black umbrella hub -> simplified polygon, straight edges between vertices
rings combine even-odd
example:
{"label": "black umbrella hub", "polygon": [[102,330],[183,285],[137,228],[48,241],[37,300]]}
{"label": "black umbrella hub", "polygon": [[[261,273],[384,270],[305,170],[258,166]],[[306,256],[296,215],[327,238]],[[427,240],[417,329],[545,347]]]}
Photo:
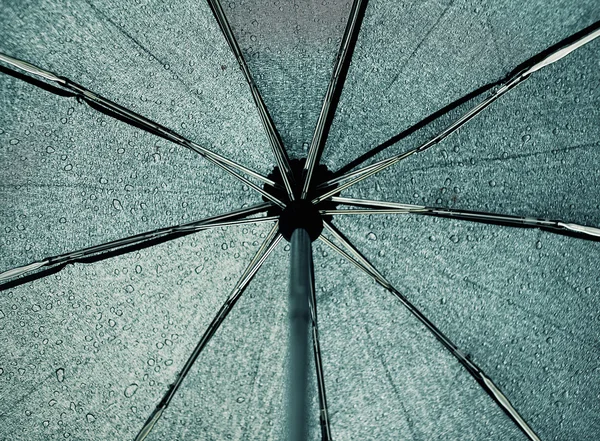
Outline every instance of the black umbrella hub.
{"label": "black umbrella hub", "polygon": [[308,200],[303,200],[299,199],[289,203],[283,210],[280,215],[279,222],[279,231],[287,241],[291,240],[292,234],[296,229],[301,228],[307,231],[311,241],[316,240],[320,235],[323,229],[323,220],[318,208]]}
{"label": "black umbrella hub", "polygon": [[269,211],[269,215],[279,216],[280,232],[286,240],[290,241],[293,231],[299,228],[306,229],[312,241],[316,240],[322,232],[324,219],[319,210],[330,210],[335,208],[337,204],[327,200],[314,205],[310,201],[317,196],[333,187],[316,189],[321,183],[331,181],[335,176],[325,165],[319,164],[314,170],[311,188],[306,199],[300,199],[301,188],[304,178],[302,173],[306,159],[292,159],[289,164],[292,170],[295,193],[295,200],[291,201],[283,188],[283,181],[279,168],[275,168],[267,177],[279,184],[278,188],[265,184],[263,189],[287,204],[284,209],[275,206]]}

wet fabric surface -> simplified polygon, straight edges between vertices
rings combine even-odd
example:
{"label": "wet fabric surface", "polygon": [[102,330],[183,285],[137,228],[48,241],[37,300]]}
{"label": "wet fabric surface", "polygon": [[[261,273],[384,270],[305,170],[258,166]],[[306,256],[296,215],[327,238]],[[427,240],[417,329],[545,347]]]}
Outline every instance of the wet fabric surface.
{"label": "wet fabric surface", "polygon": [[[271,228],[271,223],[208,230],[96,263],[69,265],[60,272],[0,292],[0,440],[91,439],[133,439],[162,397]],[[600,384],[598,243],[541,231],[413,215],[336,216],[334,223],[381,272],[496,382],[542,440],[596,440],[600,434],[597,410]],[[196,220],[258,203],[261,196],[196,154],[102,114],[71,98],[59,97],[0,72],[0,271],[31,261],[157,228]],[[0,50],[65,76],[265,175],[275,163],[246,83],[206,2],[78,2],[4,1],[0,30]],[[332,170],[347,169],[407,150],[424,142],[485,96],[482,92],[415,131],[415,126],[432,114],[505,75],[523,61],[600,19],[600,9],[594,1],[477,2],[473,0],[404,2],[370,1],[322,161]],[[595,41],[532,76],[438,146],[410,158],[342,193],[346,196],[556,219],[600,227],[599,183],[600,94],[599,41]],[[335,440],[518,440],[527,439],[474,379],[393,296],[321,243],[314,242],[314,258],[321,345],[332,432]],[[287,304],[290,247],[283,240],[265,263],[197,361],[148,439],[264,440],[286,438]],[[222,5],[291,158],[305,157],[352,2],[268,2],[243,0]],[[311,352],[309,440],[321,440],[314,363]],[[400,133],[402,140],[374,156],[370,149]]]}
{"label": "wet fabric surface", "polygon": [[321,1],[281,1],[269,2],[253,0],[245,0],[227,3],[226,13],[255,80],[291,158],[306,157],[332,71],[352,2],[348,0]]}
{"label": "wet fabric surface", "polygon": [[[2,107],[1,121],[0,166],[2,171],[1,222],[3,249],[0,265],[2,270],[38,259],[153,229],[201,219],[261,200],[235,179],[192,152],[97,112],[71,98],[59,97],[3,74],[0,79]],[[162,124],[201,144],[265,174],[271,170],[270,149],[246,84],[206,5],[176,9],[162,8],[159,16],[156,5],[122,7],[118,9],[123,27],[91,4],[56,4],[35,1],[3,3],[2,26],[2,51],[63,75],[106,97]],[[172,35],[171,26],[183,17],[196,23],[195,27],[182,27],[183,35]],[[183,40],[190,42],[189,46],[176,43]],[[134,14],[137,18],[127,20],[127,14]]]}

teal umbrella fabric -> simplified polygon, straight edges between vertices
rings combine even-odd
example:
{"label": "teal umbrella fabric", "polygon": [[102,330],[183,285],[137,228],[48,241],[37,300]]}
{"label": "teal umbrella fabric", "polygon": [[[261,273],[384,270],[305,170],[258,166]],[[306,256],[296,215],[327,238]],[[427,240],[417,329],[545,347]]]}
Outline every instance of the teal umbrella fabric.
{"label": "teal umbrella fabric", "polygon": [[[238,440],[291,439],[286,412],[290,348],[287,300],[290,247],[279,235],[277,217],[293,197],[312,199],[334,190],[324,182],[349,183],[348,174],[426,143],[499,88],[503,80],[586,36],[591,37],[563,58],[539,69],[437,145],[404,159],[318,202],[326,227],[313,245],[316,309],[311,337],[321,348],[310,356],[307,439],[596,440],[600,433],[598,407],[600,376],[598,276],[600,85],[598,24],[600,9],[595,2],[356,1],[308,2],[131,2],[93,1],[73,3],[36,0],[2,2],[0,56],[0,232],[0,440],[74,439],[227,439]],[[315,170],[307,195],[300,195],[312,157]]]}

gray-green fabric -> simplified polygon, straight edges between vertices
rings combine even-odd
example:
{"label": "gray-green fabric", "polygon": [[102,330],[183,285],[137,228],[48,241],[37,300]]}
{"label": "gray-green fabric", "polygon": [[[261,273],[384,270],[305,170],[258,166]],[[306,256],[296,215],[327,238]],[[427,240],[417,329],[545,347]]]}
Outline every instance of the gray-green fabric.
{"label": "gray-green fabric", "polygon": [[[56,96],[3,74],[0,78],[2,112],[0,116],[1,217],[2,247],[0,271],[35,260],[157,228],[201,219],[260,201],[260,196],[194,153],[99,113],[74,99]],[[201,144],[265,174],[273,168],[272,154],[244,79],[206,4],[165,7],[148,3],[111,9],[108,4],[98,4],[36,1],[22,2],[2,2],[0,31],[1,51],[67,77],[108,98],[164,125]],[[112,19],[110,14],[116,14],[125,25]]]}
{"label": "gray-green fabric", "polygon": [[[413,156],[348,190],[346,195],[401,202],[562,220],[593,226],[600,226],[600,204],[597,189],[600,185],[600,72],[597,56],[600,49],[600,41],[593,41],[561,60],[533,74],[530,78],[495,102],[482,114],[441,143],[422,153]],[[427,127],[380,154],[379,158],[420,145],[440,131],[478,100],[474,99]]]}
{"label": "gray-green fabric", "polygon": [[223,3],[226,13],[256,83],[261,93],[291,158],[305,158],[308,150],[333,68],[340,43],[352,4],[352,0],[332,0],[326,1],[306,0],[284,1],[243,0]]}
{"label": "gray-green fabric", "polygon": [[[0,440],[93,439],[133,439],[176,375],[270,229],[268,224],[213,229],[97,263],[71,265],[56,274],[0,292]],[[598,320],[600,285],[598,243],[543,232],[412,215],[338,217],[334,223],[413,302],[496,382],[543,440],[595,440],[600,436]],[[38,259],[156,228],[199,219],[258,202],[259,196],[192,152],[105,116],[71,98],[59,97],[0,73],[0,271]],[[0,51],[61,74],[259,172],[268,173],[275,164],[246,84],[206,2],[167,4],[157,0],[64,2],[2,0],[0,19]],[[600,132],[599,45],[596,41],[532,76],[443,143],[343,193],[349,196],[552,218],[600,226],[598,144]],[[334,170],[476,88],[498,79],[529,57],[600,19],[600,8],[595,1],[370,1],[323,160]],[[318,241],[314,245],[320,334],[332,432],[335,440],[522,440],[525,436],[445,349],[393,297]],[[283,241],[267,261],[199,359],[149,439],[285,440],[286,319],[289,248]],[[292,158],[305,156],[351,2],[254,1],[222,3],[260,90]],[[380,158],[417,146],[469,107],[469,102],[376,157]],[[320,440],[315,380],[311,369],[310,440]]]}
{"label": "gray-green fabric", "polygon": [[[191,352],[197,341],[225,300],[270,228],[265,224],[258,226],[236,227],[206,231],[147,249],[88,265],[76,264],[55,275],[3,292],[0,298],[0,331],[3,339],[0,357],[0,440],[92,439],[96,440],[133,439]],[[198,361],[216,373],[227,360],[210,356]],[[233,348],[231,353],[246,358],[243,348]],[[217,418],[220,399],[211,398]],[[217,421],[212,433],[217,435],[220,425]],[[176,432],[171,439],[177,439],[184,432]],[[187,417],[195,417],[191,408]]]}
{"label": "gray-green fabric", "polygon": [[562,439],[594,440],[600,432],[600,420],[597,409],[600,380],[600,354],[598,348],[598,321],[600,280],[597,269],[600,263],[597,243],[544,232],[426,217],[380,215],[357,221],[353,217],[339,218],[336,223],[377,268],[431,320],[494,380],[543,440]]}

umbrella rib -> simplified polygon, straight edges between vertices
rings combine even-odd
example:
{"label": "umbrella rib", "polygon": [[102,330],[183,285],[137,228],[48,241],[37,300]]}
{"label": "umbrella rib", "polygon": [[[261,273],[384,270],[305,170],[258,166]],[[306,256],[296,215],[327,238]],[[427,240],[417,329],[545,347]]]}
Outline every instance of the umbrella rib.
{"label": "umbrella rib", "polygon": [[368,275],[397,298],[407,308],[409,312],[423,324],[434,336],[463,366],[486,392],[515,423],[531,441],[541,441],[534,431],[513,406],[505,395],[485,373],[472,361],[415,306],[408,299],[389,283],[381,273],[363,257],[361,253],[329,223],[325,223],[326,229],[349,251],[346,251],[322,235],[320,239],[335,251]]}
{"label": "umbrella rib", "polygon": [[[243,224],[276,221],[278,217],[272,216],[253,218],[247,218],[247,216],[263,212],[273,205],[269,203],[262,203],[254,206],[233,211],[229,213],[175,226],[161,228],[78,250],[47,258],[0,273],[0,290],[6,289],[2,283],[43,267],[65,266],[67,264],[88,259],[101,260],[145,247],[144,245],[159,243],[181,237],[188,234],[212,228]],[[10,283],[10,288],[26,281],[18,280]]]}
{"label": "umbrella rib", "polygon": [[288,156],[280,136],[252,76],[237,40],[219,0],[207,0],[224,36],[232,51],[249,86],[253,99],[276,160],[280,170],[284,185],[290,200],[294,200],[294,179]]}
{"label": "umbrella rib", "polygon": [[317,316],[317,302],[314,284],[314,279],[312,280],[309,302],[311,317],[311,324],[313,348],[317,381],[319,405],[320,413],[319,413],[321,432],[321,437],[322,441],[332,441],[331,427],[327,403],[324,372],[318,331]]}
{"label": "umbrella rib", "polygon": [[308,153],[303,172],[303,185],[301,198],[306,200],[310,187],[313,173],[319,161],[327,139],[344,85],[354,49],[356,43],[367,4],[367,0],[354,0],[335,63],[331,78],[327,89]]}
{"label": "umbrella rib", "polygon": [[174,381],[170,386],[154,410],[150,415],[136,437],[134,441],[142,441],[146,438],[169,404],[204,348],[218,329],[241,296],[248,284],[267,258],[282,239],[282,235],[278,233],[278,222],[271,230],[264,242],[224,303],[215,316]]}
{"label": "umbrella rib", "polygon": [[572,52],[600,36],[600,21],[586,30],[578,39],[558,48],[547,54],[540,60],[534,60],[527,66],[508,76],[497,89],[481,102],[473,107],[430,140],[419,146],[407,151],[376,162],[370,165],[348,173],[321,184],[322,189],[341,182],[345,182],[313,199],[312,203],[317,203],[328,198],[397,163],[413,155],[424,151],[439,143],[472,119],[500,97],[527,79],[535,72],[563,58]]}
{"label": "umbrella rib", "polygon": [[369,208],[365,210],[327,210],[326,214],[332,215],[337,214],[368,214],[413,213],[438,217],[451,218],[476,222],[502,225],[514,227],[537,228],[560,234],[577,235],[583,238],[597,241],[600,240],[600,228],[582,225],[563,221],[483,212],[433,207],[362,199],[339,197],[332,197],[331,201],[343,204]]}
{"label": "umbrella rib", "polygon": [[282,207],[284,203],[237,172],[245,173],[267,184],[277,186],[275,182],[248,168],[210,150],[151,120],[101,96],[66,78],[40,68],[22,60],[0,53],[0,60],[14,67],[53,82],[76,94],[77,98],[81,99],[93,108],[112,117],[116,118],[189,149],[195,152],[252,188],[271,201]]}

